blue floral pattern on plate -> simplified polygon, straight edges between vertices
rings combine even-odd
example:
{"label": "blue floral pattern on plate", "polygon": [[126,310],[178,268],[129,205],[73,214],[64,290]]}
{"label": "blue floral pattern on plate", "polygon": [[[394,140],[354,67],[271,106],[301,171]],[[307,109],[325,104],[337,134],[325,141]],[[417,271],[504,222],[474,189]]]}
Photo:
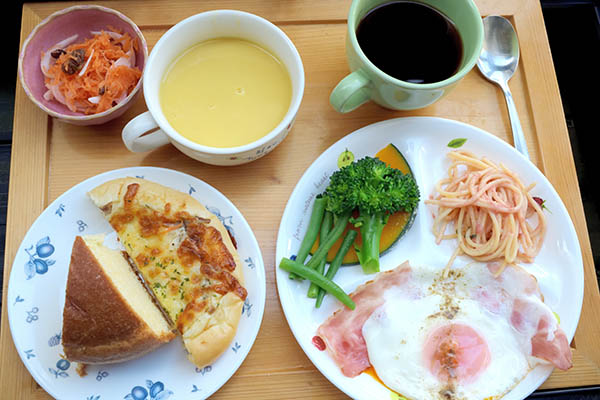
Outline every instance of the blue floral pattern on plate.
{"label": "blue floral pattern on plate", "polygon": [[[226,382],[248,353],[258,332],[264,310],[265,290],[264,265],[256,239],[245,219],[230,201],[215,189],[194,177],[170,170],[148,167],[136,167],[106,173],[83,182],[61,195],[37,219],[27,233],[16,254],[8,286],[7,310],[16,348],[23,362],[36,380],[51,396],[66,400],[91,400],[124,399],[165,400],[190,399],[191,391],[201,392],[193,398],[206,398]],[[207,204],[232,235],[234,227],[246,285],[249,295],[242,308],[243,317],[238,326],[238,332],[230,345],[231,350],[224,353],[210,366],[196,369],[182,353],[180,343],[173,342],[136,360],[111,365],[107,368],[90,365],[87,369],[88,375],[82,378],[75,372],[75,365],[62,358],[62,333],[60,327],[65,285],[68,273],[72,244],[75,236],[85,233],[106,233],[108,241],[112,240],[110,226],[85,194],[92,188],[108,180],[125,176],[139,176],[193,194],[202,193],[202,204]],[[154,381],[146,381],[147,377],[160,377]]]}
{"label": "blue floral pattern on plate", "polygon": [[26,320],[27,323],[31,323],[37,321],[39,318],[37,314],[39,312],[39,308],[37,307],[33,307],[30,311],[26,311],[27,315]]}
{"label": "blue floral pattern on plate", "polygon": [[247,264],[250,269],[254,269],[255,267],[254,260],[253,262],[252,257],[249,257],[244,260]]}
{"label": "blue floral pattern on plate", "polygon": [[150,380],[146,380],[146,387],[138,386],[133,387],[130,393],[129,393],[123,398],[126,400],[164,400],[168,399],[172,394],[173,396],[173,391],[165,389],[165,385],[160,381],[154,382]]}
{"label": "blue floral pattern on plate", "polygon": [[232,347],[231,348],[236,354],[241,347],[241,345],[236,341]]}
{"label": "blue floral pattern on plate", "polygon": [[102,369],[98,371],[96,378],[96,380],[100,382],[101,381],[105,378],[109,376],[110,375],[108,371]]}
{"label": "blue floral pattern on plate", "polygon": [[209,365],[202,368],[196,367],[195,370],[196,372],[202,374],[200,375],[204,375],[209,372],[212,371],[212,367],[213,366]]}
{"label": "blue floral pattern on plate", "polygon": [[82,220],[77,220],[78,230],[79,232],[83,232],[87,227],[88,225]]}
{"label": "blue floral pattern on plate", "polygon": [[219,208],[212,206],[207,206],[206,209],[216,216],[229,232],[232,237],[236,237],[232,226],[233,224],[233,216],[229,215],[230,216],[223,216]]}
{"label": "blue floral pattern on plate", "polygon": [[49,267],[55,264],[55,260],[48,258],[49,256],[53,254],[55,250],[54,246],[50,242],[50,238],[47,236],[38,241],[35,246],[31,246],[25,250],[30,259],[25,264],[25,272],[27,280],[31,279],[37,274],[43,275],[48,271]]}
{"label": "blue floral pattern on plate", "polygon": [[70,367],[71,363],[68,360],[60,358],[56,363],[56,368],[49,368],[49,370],[54,376],[54,377],[58,379],[59,377],[64,378],[70,377],[68,376],[70,375],[66,372]]}
{"label": "blue floral pattern on plate", "polygon": [[242,315],[246,314],[247,317],[250,317],[251,315],[252,304],[249,301],[247,297],[246,300],[244,302],[242,309]]}
{"label": "blue floral pattern on plate", "polygon": [[60,332],[50,337],[50,339],[48,341],[48,346],[52,347],[55,346],[59,345],[61,340],[62,332]]}

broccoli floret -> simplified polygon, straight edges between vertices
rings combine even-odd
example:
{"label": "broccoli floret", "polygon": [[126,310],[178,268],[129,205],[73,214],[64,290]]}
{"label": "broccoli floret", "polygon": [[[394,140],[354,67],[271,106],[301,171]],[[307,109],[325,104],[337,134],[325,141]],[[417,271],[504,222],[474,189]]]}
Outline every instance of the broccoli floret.
{"label": "broccoli floret", "polygon": [[330,183],[323,196],[327,199],[326,209],[337,215],[345,214],[353,210],[358,210],[358,217],[351,219],[355,226],[360,228],[362,239],[362,247],[356,249],[361,264],[365,273],[374,273],[379,271],[379,247],[382,230],[388,220],[389,215],[399,211],[412,212],[417,206],[420,198],[419,189],[412,175],[404,174],[399,170],[391,167],[377,158],[365,157],[336,171],[330,178]]}

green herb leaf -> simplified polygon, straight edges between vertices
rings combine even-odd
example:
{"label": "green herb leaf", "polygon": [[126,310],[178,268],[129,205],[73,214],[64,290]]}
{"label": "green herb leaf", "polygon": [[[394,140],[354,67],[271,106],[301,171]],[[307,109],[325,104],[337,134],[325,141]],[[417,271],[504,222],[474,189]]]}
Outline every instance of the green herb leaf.
{"label": "green herb leaf", "polygon": [[451,140],[447,145],[448,147],[453,148],[459,148],[465,144],[467,140],[466,138],[458,138]]}

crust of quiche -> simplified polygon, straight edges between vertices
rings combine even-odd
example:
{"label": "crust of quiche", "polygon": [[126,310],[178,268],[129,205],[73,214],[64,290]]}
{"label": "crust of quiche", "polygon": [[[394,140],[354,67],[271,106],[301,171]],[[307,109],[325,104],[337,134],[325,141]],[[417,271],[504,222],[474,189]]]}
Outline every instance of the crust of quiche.
{"label": "crust of quiche", "polygon": [[[221,299],[222,305],[217,311],[214,319],[214,323],[204,327],[198,335],[183,335],[183,340],[188,352],[188,357],[196,366],[204,366],[212,363],[221,353],[228,348],[236,333],[241,314],[243,303],[238,296],[232,293],[229,293]],[[192,327],[192,331],[196,328],[197,327]]]}
{"label": "crust of quiche", "polygon": [[[90,364],[101,364],[121,362],[137,358],[157,348],[176,336],[172,331],[165,331],[157,336],[115,286],[114,282],[105,272],[98,260],[81,237],[77,236],[73,245],[67,283],[65,305],[63,311],[62,343],[67,360]],[[152,301],[147,293],[148,298],[141,301]]]}
{"label": "crust of quiche", "polygon": [[[95,188],[89,192],[89,197],[102,211],[109,222],[112,216],[125,208],[125,199],[129,185],[138,184],[135,200],[146,205],[155,210],[163,210],[168,203],[169,210],[186,212],[188,215],[210,221],[205,225],[215,228],[219,233],[224,244],[235,262],[235,268],[231,273],[243,287],[242,265],[236,249],[227,230],[216,216],[208,211],[201,203],[189,195],[153,182],[144,179],[134,178],[119,178],[105,183]],[[234,337],[239,323],[244,300],[233,292],[229,292],[222,297],[214,313],[202,313],[187,323],[184,329],[179,329],[190,360],[197,366],[202,367],[211,363],[222,353],[226,350]],[[146,277],[142,268],[138,265],[140,272]],[[125,246],[134,260],[135,256]]]}

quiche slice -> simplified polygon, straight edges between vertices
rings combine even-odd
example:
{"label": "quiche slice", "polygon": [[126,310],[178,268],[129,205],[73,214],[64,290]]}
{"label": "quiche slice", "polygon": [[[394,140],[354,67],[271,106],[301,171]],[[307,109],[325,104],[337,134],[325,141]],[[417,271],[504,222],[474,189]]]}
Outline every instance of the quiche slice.
{"label": "quiche slice", "polygon": [[212,363],[229,345],[235,334],[247,292],[243,285],[242,265],[229,233],[216,216],[211,213],[199,202],[189,195],[147,180],[134,178],[121,178],[106,182],[90,191],[89,196],[102,212],[117,233],[121,242],[172,323],[181,335],[191,361],[199,367]]}

